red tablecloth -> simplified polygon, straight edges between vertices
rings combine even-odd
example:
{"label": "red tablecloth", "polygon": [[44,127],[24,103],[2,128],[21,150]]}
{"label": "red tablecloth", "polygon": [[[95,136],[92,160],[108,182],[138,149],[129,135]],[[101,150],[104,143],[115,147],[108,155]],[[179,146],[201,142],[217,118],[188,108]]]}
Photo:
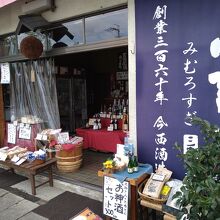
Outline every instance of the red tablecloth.
{"label": "red tablecloth", "polygon": [[121,130],[113,131],[108,131],[105,129],[97,130],[89,129],[77,128],[76,131],[77,136],[79,136],[83,137],[83,148],[93,148],[100,151],[107,152],[111,152],[116,153],[117,145],[118,144],[123,144],[124,142],[124,138],[126,134],[122,131]]}
{"label": "red tablecloth", "polygon": [[[107,128],[109,126],[110,122],[111,119],[109,118],[101,118],[102,129],[103,128]],[[117,119],[118,123],[118,129],[121,130],[122,128],[122,119]]]}

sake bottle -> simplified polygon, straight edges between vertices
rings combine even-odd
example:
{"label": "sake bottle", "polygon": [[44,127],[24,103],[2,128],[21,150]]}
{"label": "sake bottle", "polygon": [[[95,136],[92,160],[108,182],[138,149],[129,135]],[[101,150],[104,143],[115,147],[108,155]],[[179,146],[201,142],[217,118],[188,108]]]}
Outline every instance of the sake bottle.
{"label": "sake bottle", "polygon": [[131,173],[129,174],[133,173],[133,162],[131,157],[129,157],[129,161],[127,169],[128,173]]}
{"label": "sake bottle", "polygon": [[133,170],[134,172],[138,172],[138,163],[137,156],[134,156],[133,163]]}

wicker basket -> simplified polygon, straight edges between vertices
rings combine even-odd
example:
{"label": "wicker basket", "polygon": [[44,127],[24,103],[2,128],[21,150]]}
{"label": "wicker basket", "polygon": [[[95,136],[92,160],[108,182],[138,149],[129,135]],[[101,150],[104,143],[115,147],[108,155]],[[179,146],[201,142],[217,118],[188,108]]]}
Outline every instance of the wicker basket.
{"label": "wicker basket", "polygon": [[126,166],[125,164],[122,166],[117,166],[113,168],[114,172],[119,172],[125,170]]}
{"label": "wicker basket", "polygon": [[156,204],[163,204],[165,201],[166,203],[167,197],[165,198],[155,198],[142,193],[145,185],[147,183],[148,179],[146,179],[146,180],[142,182],[138,188],[138,193],[141,199],[149,201]]}

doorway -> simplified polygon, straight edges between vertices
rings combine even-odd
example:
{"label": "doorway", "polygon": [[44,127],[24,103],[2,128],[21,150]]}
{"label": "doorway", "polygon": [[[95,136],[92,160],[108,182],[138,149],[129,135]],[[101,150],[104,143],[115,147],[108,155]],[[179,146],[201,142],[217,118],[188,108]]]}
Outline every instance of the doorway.
{"label": "doorway", "polygon": [[[88,119],[103,111],[104,106],[108,109],[109,105],[113,106],[114,99],[127,102],[128,98],[128,85],[127,46],[125,47],[121,47],[82,53],[59,56],[55,57],[55,64],[57,67],[57,73],[56,78],[58,101],[61,125],[62,129],[74,134],[76,128],[85,126]],[[119,92],[116,94],[116,89]],[[123,72],[125,76],[122,76]]]}

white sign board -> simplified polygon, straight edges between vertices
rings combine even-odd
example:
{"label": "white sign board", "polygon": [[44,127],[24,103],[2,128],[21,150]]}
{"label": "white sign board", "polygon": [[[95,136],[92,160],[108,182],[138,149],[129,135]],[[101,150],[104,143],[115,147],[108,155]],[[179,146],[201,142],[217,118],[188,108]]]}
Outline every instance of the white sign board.
{"label": "white sign board", "polygon": [[103,209],[103,214],[119,220],[126,220],[128,219],[128,215],[129,203],[128,205],[129,197],[129,182],[125,181],[122,183],[120,182],[116,179],[111,177],[105,176],[104,177],[104,184],[103,191],[104,189]]}
{"label": "white sign board", "polygon": [[58,142],[61,144],[67,143],[69,140],[69,133],[67,132],[61,132],[60,134],[59,132],[58,138]]}
{"label": "white sign board", "polygon": [[10,70],[9,63],[2,63],[1,66],[1,84],[9,84],[10,82]]}
{"label": "white sign board", "polygon": [[25,139],[29,140],[31,137],[31,127],[23,126],[25,127],[20,127],[19,130],[19,138],[21,139]]}
{"label": "white sign board", "polygon": [[7,139],[8,143],[15,144],[16,142],[16,126],[12,123],[8,123],[7,130],[8,130],[7,133],[8,138]]}

